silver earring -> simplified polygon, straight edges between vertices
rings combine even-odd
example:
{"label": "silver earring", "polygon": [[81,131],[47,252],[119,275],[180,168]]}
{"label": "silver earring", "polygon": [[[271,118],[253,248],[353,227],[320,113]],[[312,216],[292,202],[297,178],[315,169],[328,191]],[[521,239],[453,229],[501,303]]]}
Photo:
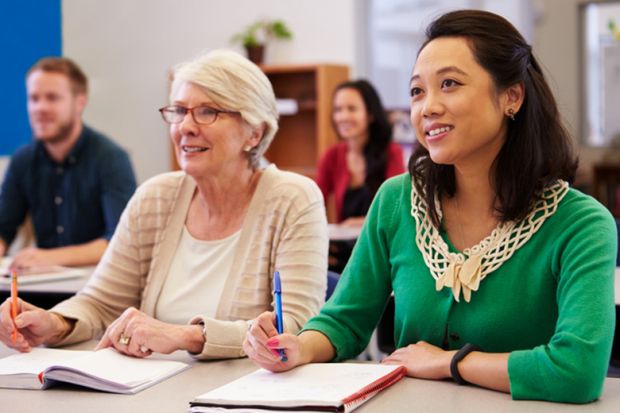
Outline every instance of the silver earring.
{"label": "silver earring", "polygon": [[507,117],[509,117],[513,122],[515,119],[515,113],[513,109],[511,108],[510,107],[507,111]]}

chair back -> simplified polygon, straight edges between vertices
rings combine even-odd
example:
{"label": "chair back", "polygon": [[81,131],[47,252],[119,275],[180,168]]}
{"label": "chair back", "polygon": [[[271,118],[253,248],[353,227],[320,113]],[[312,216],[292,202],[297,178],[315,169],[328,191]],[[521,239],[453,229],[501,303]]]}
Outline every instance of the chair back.
{"label": "chair back", "polygon": [[377,346],[382,353],[390,354],[395,350],[394,329],[395,306],[394,297],[392,294],[389,299],[383,314],[377,326]]}
{"label": "chair back", "polygon": [[340,277],[340,274],[336,272],[327,270],[327,286],[326,295],[325,299],[326,301],[331,297]]}

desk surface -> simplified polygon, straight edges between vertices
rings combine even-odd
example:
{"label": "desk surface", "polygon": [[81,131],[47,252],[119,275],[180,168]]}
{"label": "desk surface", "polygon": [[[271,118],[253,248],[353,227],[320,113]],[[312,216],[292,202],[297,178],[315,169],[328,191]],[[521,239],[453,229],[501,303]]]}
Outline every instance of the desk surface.
{"label": "desk surface", "polygon": [[351,241],[356,240],[359,236],[361,232],[362,226],[345,226],[337,224],[328,224],[328,236],[330,241]]}
{"label": "desk surface", "polygon": [[615,287],[614,287],[616,291],[616,305],[620,305],[620,267],[616,267],[616,278]]}
{"label": "desk surface", "polygon": [[[84,270],[86,275],[78,277],[49,281],[45,281],[33,283],[26,283],[19,285],[19,290],[24,292],[59,293],[74,294],[82,288],[88,281],[95,269],[95,266],[89,266],[87,267],[79,267],[79,269]],[[0,291],[6,292],[10,292],[10,284],[0,284]]]}
{"label": "desk surface", "polygon": [[[142,411],[153,413],[163,413],[186,412],[190,401],[196,396],[220,386],[255,370],[256,366],[247,359],[221,361],[197,362],[181,351],[170,357],[192,363],[192,368],[135,395],[119,395],[87,390],[77,387],[59,386],[44,390],[18,390],[0,389],[0,399],[4,406],[11,406],[12,411],[23,413],[48,411],[68,413],[90,411],[107,411],[118,413]],[[617,412],[620,405],[620,379],[606,379],[603,397],[599,401],[585,405],[573,405],[528,401],[512,401],[509,395],[471,386],[459,386],[447,381],[438,382],[406,378],[390,388],[376,396],[358,409],[359,413],[388,412],[498,412],[555,412],[559,410],[573,412]],[[0,344],[0,358],[12,352]],[[94,341],[74,347],[82,349],[93,348]]]}

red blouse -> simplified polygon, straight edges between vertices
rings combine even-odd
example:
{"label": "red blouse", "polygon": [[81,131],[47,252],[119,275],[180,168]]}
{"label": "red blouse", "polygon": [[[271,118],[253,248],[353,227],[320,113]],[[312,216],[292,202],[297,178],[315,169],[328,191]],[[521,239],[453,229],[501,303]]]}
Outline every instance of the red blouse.
{"label": "red blouse", "polygon": [[[328,149],[319,162],[316,181],[321,190],[326,201],[331,193],[334,193],[336,208],[338,222],[342,221],[342,213],[344,198],[347,189],[351,178],[346,161],[347,146],[346,142],[342,141]],[[405,172],[403,153],[401,146],[392,141],[388,147],[388,157],[386,169],[385,179]]]}

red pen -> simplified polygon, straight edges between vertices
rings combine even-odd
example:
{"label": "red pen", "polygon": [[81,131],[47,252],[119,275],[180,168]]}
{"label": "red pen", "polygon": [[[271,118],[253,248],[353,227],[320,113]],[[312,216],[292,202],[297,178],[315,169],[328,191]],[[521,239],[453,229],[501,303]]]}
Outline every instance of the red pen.
{"label": "red pen", "polygon": [[13,321],[13,330],[11,336],[13,345],[15,345],[17,341],[17,336],[18,332],[17,328],[15,324],[15,319],[17,316],[18,299],[17,284],[17,272],[12,270],[11,291],[11,317]]}

